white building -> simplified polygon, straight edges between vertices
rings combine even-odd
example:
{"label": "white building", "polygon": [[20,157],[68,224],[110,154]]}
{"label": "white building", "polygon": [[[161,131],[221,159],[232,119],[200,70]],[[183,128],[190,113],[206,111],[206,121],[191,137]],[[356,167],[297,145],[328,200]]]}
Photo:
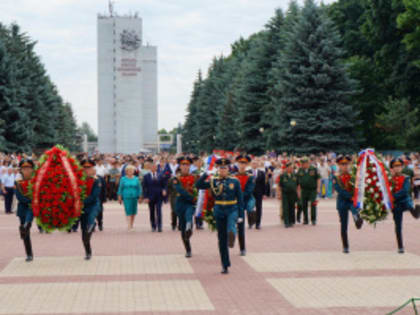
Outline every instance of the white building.
{"label": "white building", "polygon": [[142,28],[142,19],[136,15],[130,16],[114,16],[111,11],[109,16],[99,15],[97,20],[98,50],[98,148],[101,153],[136,153],[144,149],[155,149],[157,145],[157,125],[158,121],[157,106],[157,47],[143,45]]}

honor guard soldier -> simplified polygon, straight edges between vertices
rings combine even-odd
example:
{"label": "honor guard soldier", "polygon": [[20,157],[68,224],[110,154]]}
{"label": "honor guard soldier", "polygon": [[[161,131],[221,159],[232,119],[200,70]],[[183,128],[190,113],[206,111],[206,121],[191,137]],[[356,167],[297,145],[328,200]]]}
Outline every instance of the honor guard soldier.
{"label": "honor guard soldier", "polygon": [[[251,161],[251,157],[247,156],[240,155],[235,159],[238,164],[238,172],[234,176],[239,180],[243,196],[244,205],[245,209],[239,209],[240,212],[242,212],[242,217],[245,218],[244,214],[244,210],[246,210],[248,215],[248,223],[251,227],[255,222],[255,201],[253,193],[255,186],[255,182],[254,177],[250,174],[245,171],[247,167]],[[238,234],[238,238],[240,249],[240,256],[246,256],[245,235],[245,220],[237,224]]]}
{"label": "honor guard soldier", "polygon": [[33,219],[33,213],[31,207],[31,200],[28,196],[28,188],[29,182],[33,175],[34,168],[34,164],[32,160],[23,159],[19,165],[22,176],[22,180],[16,181],[16,197],[18,201],[17,212],[17,216],[19,217],[20,223],[19,232],[20,230],[20,236],[24,243],[25,250],[27,257],[25,262],[29,262],[33,260],[33,254],[31,241],[30,236],[30,231]]}
{"label": "honor guard soldier", "polygon": [[402,232],[403,212],[409,210],[413,210],[413,202],[410,196],[410,178],[402,173],[404,164],[402,159],[398,158],[399,159],[393,159],[390,164],[392,171],[392,183],[393,188],[392,190],[394,199],[393,216],[398,247],[398,253],[403,254],[404,250]]}
{"label": "honor guard soldier", "polygon": [[96,177],[95,163],[92,159],[82,160],[81,164],[87,176],[86,183],[87,189],[86,194],[86,198],[84,202],[82,214],[80,219],[82,232],[82,239],[85,250],[86,255],[84,260],[90,260],[92,255],[91,245],[90,242],[92,234],[95,228],[95,220],[100,210],[100,195],[102,187],[101,188],[102,184],[100,179]]}
{"label": "honor guard soldier", "polygon": [[228,269],[231,265],[229,257],[229,251],[228,246],[233,249],[236,233],[236,224],[243,222],[244,209],[243,202],[243,196],[239,181],[235,178],[229,176],[229,166],[231,163],[229,159],[225,158],[221,158],[216,161],[216,165],[218,168],[218,176],[210,178],[210,180],[206,181],[209,175],[205,173],[201,176],[195,186],[199,189],[210,189],[215,201],[214,210],[214,216],[216,223],[218,235],[218,243],[222,266],[222,273],[227,275]]}
{"label": "honor guard soldier", "polygon": [[303,224],[309,224],[308,213],[308,206],[310,203],[311,211],[311,219],[312,225],[316,225],[317,215],[317,210],[316,206],[317,200],[317,195],[319,194],[320,186],[320,176],[316,168],[310,165],[308,157],[305,157],[301,159],[302,165],[297,174],[298,182],[298,196],[300,200],[301,204],[301,209],[298,213],[298,221],[300,221],[301,211],[304,215],[304,220]]}
{"label": "honor guard soldier", "polygon": [[[203,194],[200,200],[200,191],[199,193],[198,200],[196,206],[196,212],[195,219],[196,229],[200,230],[204,229],[203,227],[202,206],[202,202],[199,202],[204,199],[204,195]],[[196,177],[200,177],[203,171],[203,163],[201,159],[197,156],[193,156],[191,160],[192,160],[193,164],[190,170],[192,174],[198,176]]]}
{"label": "honor guard soldier", "polygon": [[338,194],[337,199],[337,209],[339,214],[341,229],[341,236],[343,247],[343,253],[349,253],[348,228],[348,212],[351,211],[355,222],[356,228],[359,229],[362,227],[363,221],[360,216],[358,211],[353,205],[353,194],[354,188],[350,184],[351,176],[349,172],[349,165],[351,161],[351,157],[340,155],[336,161],[339,166],[339,175],[333,178],[333,183],[334,187]]}
{"label": "honor guard soldier", "polygon": [[177,195],[175,205],[175,212],[179,220],[179,226],[181,231],[181,235],[186,251],[186,257],[189,258],[192,256],[190,240],[193,232],[192,228],[193,224],[193,218],[197,201],[197,191],[195,187],[196,182],[198,179],[197,175],[190,174],[190,167],[192,163],[191,159],[187,157],[181,157],[177,159],[180,169],[180,173],[177,177],[172,179],[171,185],[175,188]]}
{"label": "honor guard soldier", "polygon": [[279,178],[277,187],[278,191],[277,193],[278,199],[282,201],[283,217],[284,224],[286,228],[292,227],[295,222],[295,206],[297,202],[297,193],[298,181],[297,176],[294,172],[293,162],[288,161],[285,165],[286,167],[285,171]]}

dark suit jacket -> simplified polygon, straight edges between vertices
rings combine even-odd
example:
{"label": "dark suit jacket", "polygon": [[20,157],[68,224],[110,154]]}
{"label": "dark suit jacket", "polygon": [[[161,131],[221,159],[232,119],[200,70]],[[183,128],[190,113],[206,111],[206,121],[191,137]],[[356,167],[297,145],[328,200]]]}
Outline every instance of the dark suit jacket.
{"label": "dark suit jacket", "polygon": [[144,176],[142,184],[143,190],[143,196],[151,201],[158,201],[166,199],[162,196],[162,191],[166,190],[166,184],[167,180],[165,176],[164,177],[162,173],[157,175],[157,179],[152,179],[152,173],[149,173]]}
{"label": "dark suit jacket", "polygon": [[[266,176],[264,171],[258,170],[257,171],[257,175],[255,179],[254,178],[255,181],[254,196],[262,197],[265,194],[266,190]],[[250,173],[253,174],[254,170],[250,170]]]}

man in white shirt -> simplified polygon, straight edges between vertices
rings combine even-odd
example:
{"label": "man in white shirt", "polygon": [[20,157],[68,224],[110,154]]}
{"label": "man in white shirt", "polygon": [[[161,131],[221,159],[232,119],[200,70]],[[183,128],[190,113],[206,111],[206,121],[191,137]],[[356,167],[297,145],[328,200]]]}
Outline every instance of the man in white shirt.
{"label": "man in white shirt", "polygon": [[8,167],[7,171],[3,176],[1,182],[2,180],[2,190],[5,197],[5,210],[6,214],[11,214],[12,212],[12,206],[14,194],[15,180],[15,175],[14,171],[12,167]]}
{"label": "man in white shirt", "polygon": [[329,166],[325,161],[324,158],[322,158],[319,165],[318,169],[321,179],[321,184],[320,195],[319,197],[325,198],[327,193],[329,182],[330,167]]}

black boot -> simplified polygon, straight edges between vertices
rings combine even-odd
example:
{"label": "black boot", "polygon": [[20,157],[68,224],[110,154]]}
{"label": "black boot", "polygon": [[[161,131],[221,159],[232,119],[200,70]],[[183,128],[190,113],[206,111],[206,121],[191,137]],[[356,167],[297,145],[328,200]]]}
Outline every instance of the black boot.
{"label": "black boot", "polygon": [[191,246],[189,238],[185,231],[181,234],[183,242],[186,252],[185,258],[190,258],[192,257]]}
{"label": "black boot", "polygon": [[358,215],[353,215],[353,220],[354,218],[355,225],[357,229],[361,229],[363,224],[363,220],[360,215],[361,214],[356,214]]}
{"label": "black boot", "polygon": [[347,232],[342,232],[341,235],[343,247],[343,253],[348,254],[349,252],[349,245]]}
{"label": "black boot", "polygon": [[238,238],[240,250],[240,256],[246,256],[245,239],[245,231],[239,231],[239,227],[238,230]]}
{"label": "black boot", "polygon": [[187,223],[186,228],[185,235],[184,233],[185,238],[189,240],[193,233],[192,227],[192,223],[188,222],[190,223]]}
{"label": "black boot", "polygon": [[252,212],[248,212],[248,225],[249,225],[251,229],[252,227],[256,222],[256,211],[250,211]]}
{"label": "black boot", "polygon": [[404,250],[403,242],[402,238],[402,234],[400,233],[396,233],[397,242],[398,246],[398,253],[400,254],[404,254],[405,251]]}
{"label": "black boot", "polygon": [[90,260],[92,255],[92,252],[90,243],[91,233],[93,232],[82,231],[82,239],[85,250],[86,256],[85,255],[85,260]]}
{"label": "black boot", "polygon": [[30,224],[25,224],[24,228],[23,226],[24,233],[24,237],[23,239],[25,248],[26,256],[27,254],[26,262],[31,262],[33,259],[33,254],[31,241],[30,236],[30,232],[31,224],[29,223]]}
{"label": "black boot", "polygon": [[23,241],[25,237],[25,229],[23,225],[20,225],[19,228],[20,237]]}
{"label": "black boot", "polygon": [[235,234],[231,231],[229,232],[228,233],[228,246],[231,248],[233,248],[235,243]]}
{"label": "black boot", "polygon": [[410,212],[415,219],[419,219],[420,215],[420,205],[416,205],[415,207],[411,207],[409,208]]}

